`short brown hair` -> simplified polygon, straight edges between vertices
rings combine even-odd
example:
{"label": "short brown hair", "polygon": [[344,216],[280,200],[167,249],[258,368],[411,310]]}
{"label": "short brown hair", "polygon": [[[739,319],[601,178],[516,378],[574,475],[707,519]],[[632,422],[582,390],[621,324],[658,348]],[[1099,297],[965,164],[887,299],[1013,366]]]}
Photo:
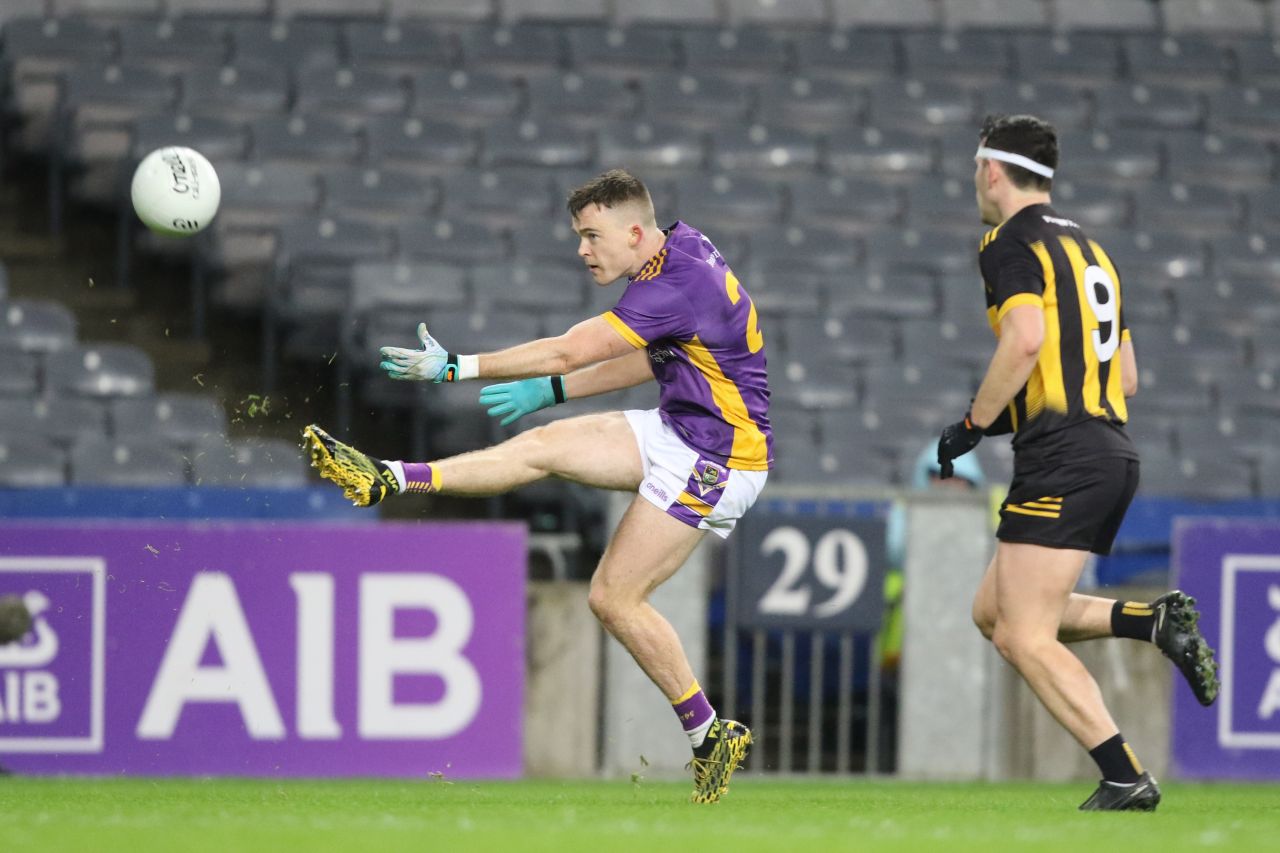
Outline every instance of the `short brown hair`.
{"label": "short brown hair", "polygon": [[[980,139],[988,147],[1024,156],[1051,169],[1057,169],[1059,157],[1057,133],[1053,125],[1037,117],[1028,115],[990,115],[985,118],[980,134]],[[1052,179],[1032,172],[1015,164],[1002,163],[1006,173],[1014,185],[1022,189],[1051,190]]]}
{"label": "short brown hair", "polygon": [[629,202],[639,202],[652,211],[652,201],[648,190],[640,179],[623,169],[613,169],[599,175],[572,191],[567,200],[567,207],[572,217],[576,218],[581,211],[591,205],[596,204],[606,208],[613,208]]}

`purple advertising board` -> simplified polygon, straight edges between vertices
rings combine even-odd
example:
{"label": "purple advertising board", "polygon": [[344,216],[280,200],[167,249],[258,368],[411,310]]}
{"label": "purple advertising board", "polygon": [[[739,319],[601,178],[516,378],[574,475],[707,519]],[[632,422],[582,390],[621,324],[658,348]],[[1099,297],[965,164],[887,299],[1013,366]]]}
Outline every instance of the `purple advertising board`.
{"label": "purple advertising board", "polygon": [[20,643],[0,647],[0,764],[19,773],[281,776],[516,777],[522,765],[526,535],[523,525],[499,523],[341,525],[292,523],[146,524],[0,524],[0,594],[22,594],[34,615],[33,628]]}
{"label": "purple advertising board", "polygon": [[1182,518],[1175,524],[1173,554],[1178,586],[1197,598],[1202,632],[1217,651],[1223,688],[1215,705],[1202,709],[1183,682],[1174,687],[1172,751],[1176,769],[1183,778],[1280,780],[1280,522]]}

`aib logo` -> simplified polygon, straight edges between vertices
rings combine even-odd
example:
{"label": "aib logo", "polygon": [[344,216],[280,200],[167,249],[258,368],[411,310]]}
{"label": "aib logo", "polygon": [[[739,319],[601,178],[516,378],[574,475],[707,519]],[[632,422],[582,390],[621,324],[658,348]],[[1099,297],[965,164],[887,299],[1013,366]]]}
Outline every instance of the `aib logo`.
{"label": "aib logo", "polygon": [[0,558],[0,592],[20,594],[32,616],[32,629],[19,641],[0,648],[0,753],[37,752],[100,752],[103,745],[105,569],[101,560],[92,558]]}

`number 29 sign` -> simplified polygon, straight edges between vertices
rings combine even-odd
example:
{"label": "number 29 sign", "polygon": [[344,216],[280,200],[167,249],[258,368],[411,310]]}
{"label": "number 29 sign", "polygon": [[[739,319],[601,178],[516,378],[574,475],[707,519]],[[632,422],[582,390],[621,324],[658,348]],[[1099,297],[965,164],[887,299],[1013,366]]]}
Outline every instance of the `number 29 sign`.
{"label": "number 29 sign", "polygon": [[737,624],[749,628],[875,632],[880,626],[884,609],[883,590],[885,570],[885,524],[880,519],[774,515],[747,516],[737,527],[729,575]]}

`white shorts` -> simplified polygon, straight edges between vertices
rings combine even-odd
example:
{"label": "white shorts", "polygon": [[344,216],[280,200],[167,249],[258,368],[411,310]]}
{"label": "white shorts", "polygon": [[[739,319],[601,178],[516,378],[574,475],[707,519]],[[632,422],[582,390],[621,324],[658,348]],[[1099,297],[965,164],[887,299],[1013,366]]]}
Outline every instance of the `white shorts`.
{"label": "white shorts", "polygon": [[768,472],[729,469],[703,457],[683,442],[656,409],[646,410],[629,410],[624,413],[636,437],[643,463],[644,476],[638,493],[657,507],[690,526],[710,530],[725,539],[733,529],[737,521],[755,502],[767,480]]}

